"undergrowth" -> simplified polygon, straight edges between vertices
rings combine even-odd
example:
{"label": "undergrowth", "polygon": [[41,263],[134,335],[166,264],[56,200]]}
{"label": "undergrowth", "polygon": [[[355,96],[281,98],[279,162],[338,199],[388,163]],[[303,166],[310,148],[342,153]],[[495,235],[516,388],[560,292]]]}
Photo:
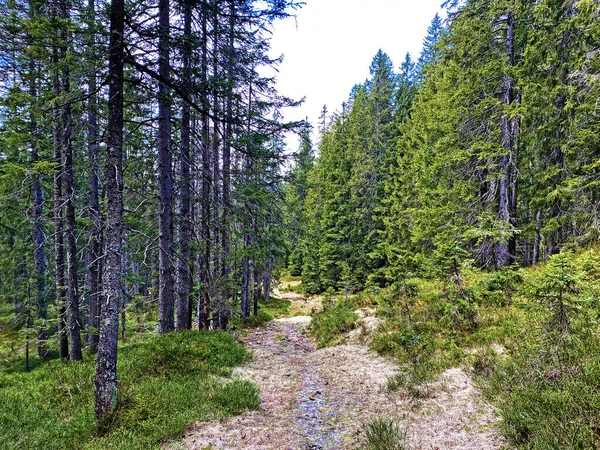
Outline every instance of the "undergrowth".
{"label": "undergrowth", "polygon": [[371,289],[346,299],[329,295],[325,309],[313,319],[312,332],[320,346],[345,342],[345,334],[355,326],[357,308],[373,307],[384,323],[372,337],[370,347],[380,354],[393,357],[403,371],[388,380],[388,390],[404,390],[416,399],[427,397],[431,383],[446,369],[460,367],[471,372],[489,400],[498,406],[503,433],[516,448],[532,450],[563,449],[600,449],[600,253],[596,248],[576,253],[564,252],[551,258],[549,262],[525,269],[513,267],[491,272],[482,271],[466,266],[457,268],[445,279],[404,279],[385,289]]}
{"label": "undergrowth", "polygon": [[364,443],[362,447],[363,450],[404,450],[406,447],[407,432],[399,423],[385,419],[377,418],[365,425],[364,432]]}
{"label": "undergrowth", "polygon": [[271,297],[269,300],[262,300],[258,302],[258,310],[256,316],[252,313],[248,319],[244,319],[237,317],[232,318],[231,325],[242,328],[257,328],[276,318],[289,317],[291,314],[290,307],[291,309],[292,302],[288,300]]}
{"label": "undergrowth", "polygon": [[354,301],[351,299],[337,301],[329,294],[325,294],[323,301],[323,310],[312,318],[310,333],[316,338],[317,344],[320,347],[335,345],[341,342],[344,338],[344,334],[354,329],[358,316],[354,311]]}
{"label": "undergrowth", "polygon": [[120,393],[118,407],[108,434],[99,437],[95,429],[93,376],[95,367],[93,356],[86,354],[83,363],[61,363],[55,360],[44,363],[36,359],[31,372],[24,372],[22,359],[13,359],[0,368],[0,440],[3,450],[20,449],[146,449],[157,448],[168,439],[179,437],[190,425],[201,419],[224,417],[259,407],[258,389],[248,381],[227,381],[222,378],[230,376],[234,367],[250,358],[250,353],[235,341],[231,335],[220,332],[189,331],[174,333],[148,339],[134,340],[120,347],[118,371]]}

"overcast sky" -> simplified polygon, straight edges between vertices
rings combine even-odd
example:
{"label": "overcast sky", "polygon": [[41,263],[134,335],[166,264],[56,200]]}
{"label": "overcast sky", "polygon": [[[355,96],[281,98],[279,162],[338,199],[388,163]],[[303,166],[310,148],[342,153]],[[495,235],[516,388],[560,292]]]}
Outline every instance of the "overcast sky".
{"label": "overcast sky", "polygon": [[323,105],[327,105],[330,111],[339,110],[342,102],[346,100],[353,86],[365,80],[369,74],[369,64],[379,48],[389,54],[397,71],[406,53],[410,52],[415,60],[418,56],[428,27],[436,12],[440,12],[441,0],[305,0],[305,5],[296,12],[296,17],[276,22],[272,39],[272,55],[283,54],[285,59],[279,67],[277,83],[279,93],[295,99],[306,97],[304,106],[285,112],[286,120],[298,120],[306,118],[315,126]]}

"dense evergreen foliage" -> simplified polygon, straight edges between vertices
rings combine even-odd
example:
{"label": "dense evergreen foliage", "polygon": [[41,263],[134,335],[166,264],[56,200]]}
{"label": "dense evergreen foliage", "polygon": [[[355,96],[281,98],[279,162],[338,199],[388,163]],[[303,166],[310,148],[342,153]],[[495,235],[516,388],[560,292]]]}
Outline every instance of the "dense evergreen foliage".
{"label": "dense evergreen foliage", "polygon": [[593,2],[554,1],[522,2],[476,0],[447,6],[448,18],[444,26],[437,16],[428,31],[419,61],[415,65],[408,54],[397,75],[388,56],[380,50],[373,59],[370,78],[353,89],[349,98],[322,133],[314,169],[308,174],[309,186],[305,201],[306,225],[290,267],[298,273],[298,261],[303,260],[302,280],[309,293],[340,288],[355,292],[371,285],[384,286],[410,275],[445,276],[467,259],[482,268],[495,269],[516,263],[526,266],[542,261],[564,248],[594,242],[598,237],[597,143],[594,138],[599,121],[595,109],[597,101],[597,4]]}

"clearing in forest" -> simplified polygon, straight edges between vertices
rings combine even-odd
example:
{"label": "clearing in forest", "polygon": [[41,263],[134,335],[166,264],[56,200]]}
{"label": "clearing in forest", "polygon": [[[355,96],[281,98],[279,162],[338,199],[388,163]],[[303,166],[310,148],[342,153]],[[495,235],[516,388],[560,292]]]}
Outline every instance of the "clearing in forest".
{"label": "clearing in forest", "polygon": [[[431,386],[431,396],[417,403],[407,393],[389,393],[386,387],[388,378],[400,370],[390,360],[377,356],[362,345],[347,345],[318,349],[306,332],[311,320],[309,316],[299,316],[291,318],[274,320],[240,338],[254,353],[253,361],[237,370],[237,377],[255,382],[261,390],[261,410],[220,421],[197,423],[174,448],[197,449],[291,449],[298,450],[321,449],[352,449],[361,447],[364,426],[377,417],[397,421],[407,433],[405,447],[411,449],[495,449],[506,448],[506,443],[494,427],[495,418],[492,407],[484,402],[468,374],[459,368],[446,371],[440,381]],[[298,296],[284,294],[298,310],[310,302]]]}

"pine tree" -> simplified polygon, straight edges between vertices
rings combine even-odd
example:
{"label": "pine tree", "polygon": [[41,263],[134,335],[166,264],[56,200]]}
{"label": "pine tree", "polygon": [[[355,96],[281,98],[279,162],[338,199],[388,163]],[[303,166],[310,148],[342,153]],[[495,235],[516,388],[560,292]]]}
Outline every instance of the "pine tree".
{"label": "pine tree", "polygon": [[423,42],[423,48],[417,62],[416,70],[417,70],[419,81],[423,81],[427,73],[428,67],[436,62],[437,56],[436,48],[441,38],[444,31],[444,26],[441,17],[437,14],[436,14],[427,30],[427,34]]}
{"label": "pine tree", "polygon": [[107,202],[106,235],[106,266],[103,285],[105,302],[101,311],[98,352],[95,380],[95,411],[100,428],[108,427],[110,418],[116,409],[118,392],[117,379],[117,353],[119,310],[122,295],[121,290],[123,219],[122,166],[123,142],[123,102],[124,65],[123,67],[125,7],[123,0],[111,0],[108,85],[109,87],[109,105],[108,145],[104,171]]}

